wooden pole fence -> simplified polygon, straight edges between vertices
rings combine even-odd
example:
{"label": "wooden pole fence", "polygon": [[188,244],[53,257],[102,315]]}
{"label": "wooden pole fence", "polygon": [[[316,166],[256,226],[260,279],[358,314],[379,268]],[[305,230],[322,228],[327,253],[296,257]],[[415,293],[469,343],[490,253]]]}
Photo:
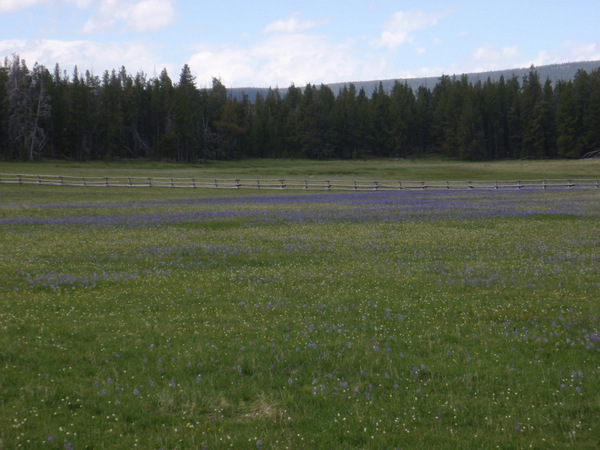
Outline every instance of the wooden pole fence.
{"label": "wooden pole fence", "polygon": [[111,187],[145,187],[227,189],[283,190],[344,191],[372,191],[376,192],[387,191],[426,190],[428,191],[455,190],[472,191],[476,190],[567,189],[600,189],[600,178],[592,179],[564,179],[512,180],[423,181],[399,180],[395,181],[369,180],[359,179],[347,180],[283,179],[239,179],[152,177],[81,177],[58,175],[44,175],[12,174],[0,173],[0,184],[15,184],[24,185],[28,184],[56,186]]}

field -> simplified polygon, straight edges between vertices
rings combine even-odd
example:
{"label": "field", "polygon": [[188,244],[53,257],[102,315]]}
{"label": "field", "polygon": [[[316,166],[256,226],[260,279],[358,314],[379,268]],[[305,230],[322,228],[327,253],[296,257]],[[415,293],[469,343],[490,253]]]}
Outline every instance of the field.
{"label": "field", "polygon": [[[61,187],[0,185],[0,448],[487,448],[598,448],[600,442],[600,190],[327,193]],[[301,163],[260,165],[252,162],[193,167],[146,164],[0,164],[0,172],[122,175],[206,172],[222,174],[336,175],[380,178],[481,179],[554,178],[598,177],[598,162],[521,162],[471,165],[441,162],[391,162]]]}

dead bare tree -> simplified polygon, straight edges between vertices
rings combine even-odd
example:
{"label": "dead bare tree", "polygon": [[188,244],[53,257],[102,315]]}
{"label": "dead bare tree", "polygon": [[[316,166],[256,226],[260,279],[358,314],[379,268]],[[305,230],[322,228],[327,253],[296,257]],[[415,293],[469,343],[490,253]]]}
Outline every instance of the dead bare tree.
{"label": "dead bare tree", "polygon": [[41,124],[44,118],[49,117],[50,111],[44,80],[46,70],[44,66],[36,64],[31,72],[27,67],[25,61],[20,59],[19,55],[14,55],[12,63],[10,64],[7,90],[9,105],[9,139],[15,153],[24,159],[33,160],[37,153],[41,152],[45,144],[46,134]]}

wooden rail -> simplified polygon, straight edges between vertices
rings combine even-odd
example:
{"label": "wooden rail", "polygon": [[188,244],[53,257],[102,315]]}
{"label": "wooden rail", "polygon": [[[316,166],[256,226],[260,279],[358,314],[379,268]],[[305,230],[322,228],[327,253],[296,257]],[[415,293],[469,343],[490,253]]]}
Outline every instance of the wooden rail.
{"label": "wooden rail", "polygon": [[600,179],[550,179],[507,181],[384,181],[350,180],[282,179],[236,179],[190,178],[142,177],[81,177],[54,175],[0,174],[0,184],[26,184],[60,186],[107,187],[150,187],[220,189],[292,190],[349,191],[365,191],[466,190],[546,189],[600,189]]}

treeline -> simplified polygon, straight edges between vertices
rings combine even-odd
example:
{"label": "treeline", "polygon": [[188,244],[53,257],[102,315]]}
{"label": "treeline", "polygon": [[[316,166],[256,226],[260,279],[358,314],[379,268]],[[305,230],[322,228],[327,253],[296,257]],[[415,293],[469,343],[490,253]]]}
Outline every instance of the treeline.
{"label": "treeline", "polygon": [[191,162],[209,159],[268,158],[325,158],[416,157],[435,153],[464,160],[487,160],[517,158],[577,158],[600,148],[600,68],[588,73],[581,69],[573,79],[552,84],[548,79],[543,83],[534,67],[522,80],[515,77],[473,84],[466,77],[442,76],[433,89],[422,86],[415,93],[408,85],[397,82],[388,93],[381,86],[370,95],[350,84],[335,93],[327,86],[308,85],[303,89],[291,85],[283,96],[277,89],[270,89],[265,96],[233,98],[219,80],[214,78],[210,89],[198,89],[189,67],[185,64],[175,84],[164,69],[158,77],[149,78],[143,73],[129,74],[123,66],[119,71],[106,72],[100,77],[76,71],[69,77],[57,65],[52,72],[37,63],[31,69],[16,54],[0,68],[0,160],[33,160],[39,158],[59,158],[81,161],[95,159],[137,158]]}

